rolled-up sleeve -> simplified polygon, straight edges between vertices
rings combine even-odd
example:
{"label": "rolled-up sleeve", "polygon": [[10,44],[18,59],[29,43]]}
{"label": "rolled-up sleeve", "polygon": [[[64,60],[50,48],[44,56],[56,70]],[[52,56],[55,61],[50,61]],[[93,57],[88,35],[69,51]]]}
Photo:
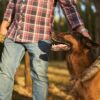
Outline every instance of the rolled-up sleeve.
{"label": "rolled-up sleeve", "polygon": [[73,29],[74,29],[79,26],[84,24],[83,23],[83,22],[78,11],[75,3],[74,4],[74,0],[59,0],[59,4],[60,4],[62,9],[63,9],[65,16],[68,20],[72,28]]}
{"label": "rolled-up sleeve", "polygon": [[14,0],[9,0],[9,2],[7,6],[6,10],[4,14],[3,20],[5,20],[10,21],[11,19],[12,14],[14,10],[15,5],[13,1]]}

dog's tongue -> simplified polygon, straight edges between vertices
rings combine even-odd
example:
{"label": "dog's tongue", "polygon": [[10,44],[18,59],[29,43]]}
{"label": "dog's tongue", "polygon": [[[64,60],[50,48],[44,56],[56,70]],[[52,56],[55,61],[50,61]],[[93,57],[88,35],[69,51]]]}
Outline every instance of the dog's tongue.
{"label": "dog's tongue", "polygon": [[66,45],[64,44],[59,44],[55,45],[56,44],[52,45],[51,50],[54,51],[59,51],[64,50],[68,50],[70,48]]}

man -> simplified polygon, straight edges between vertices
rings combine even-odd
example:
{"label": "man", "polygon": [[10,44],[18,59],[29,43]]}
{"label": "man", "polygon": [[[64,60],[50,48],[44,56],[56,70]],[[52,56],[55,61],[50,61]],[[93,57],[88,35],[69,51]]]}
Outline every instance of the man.
{"label": "man", "polygon": [[[17,0],[16,6],[14,3],[14,0],[9,0],[9,3],[6,10],[0,30],[0,34],[6,35],[6,38],[4,42],[4,50],[2,54],[2,60],[0,64],[0,100],[11,100],[13,87],[14,81],[14,76],[17,68],[26,50],[29,52],[31,65],[31,72],[33,83],[32,88],[33,86],[33,100],[47,100],[48,88],[47,70],[48,68],[48,58],[50,47],[50,35],[53,9],[54,9],[54,0]],[[65,15],[69,22],[73,30],[78,32],[89,38],[91,38],[88,33],[84,26],[84,25],[80,17],[76,8],[76,6],[73,0],[58,0],[59,3],[64,11]],[[10,26],[11,20],[11,16],[15,8],[16,12],[15,10],[15,16],[11,25]],[[63,49],[66,46],[62,46]],[[9,30],[8,28],[9,26]]]}

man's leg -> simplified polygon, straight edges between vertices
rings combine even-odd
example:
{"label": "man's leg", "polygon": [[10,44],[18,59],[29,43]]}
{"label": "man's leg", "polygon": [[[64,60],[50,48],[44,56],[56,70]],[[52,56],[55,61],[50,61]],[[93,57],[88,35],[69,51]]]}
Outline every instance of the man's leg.
{"label": "man's leg", "polygon": [[50,45],[51,45],[49,41],[39,41],[41,42],[30,44],[25,45],[27,46],[30,57],[31,63],[31,72],[33,84],[33,100],[47,100],[48,88],[48,79],[47,75],[48,65],[48,57],[50,49]]}
{"label": "man's leg", "polygon": [[4,45],[4,49],[3,51],[1,60],[0,65],[0,100],[11,100],[13,87],[14,80],[14,76],[16,71],[17,66],[18,68],[19,63],[21,60],[25,52],[24,47],[22,45],[15,43],[11,40],[10,39],[6,39]]}

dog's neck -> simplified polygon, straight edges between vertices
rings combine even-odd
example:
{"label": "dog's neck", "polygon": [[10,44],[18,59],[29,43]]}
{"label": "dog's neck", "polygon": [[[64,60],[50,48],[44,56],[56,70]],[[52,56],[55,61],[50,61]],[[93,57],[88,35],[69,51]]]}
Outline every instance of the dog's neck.
{"label": "dog's neck", "polygon": [[[93,58],[89,56],[91,55],[87,53],[87,54],[82,53],[84,52],[77,54],[79,53],[75,53],[71,52],[68,56],[67,54],[67,61],[69,66],[67,67],[70,67],[70,71],[72,75],[72,73],[78,78],[79,77],[80,78],[82,73],[86,70],[87,70],[94,60],[95,59],[91,59]],[[71,69],[71,67],[72,67],[72,68]]]}

